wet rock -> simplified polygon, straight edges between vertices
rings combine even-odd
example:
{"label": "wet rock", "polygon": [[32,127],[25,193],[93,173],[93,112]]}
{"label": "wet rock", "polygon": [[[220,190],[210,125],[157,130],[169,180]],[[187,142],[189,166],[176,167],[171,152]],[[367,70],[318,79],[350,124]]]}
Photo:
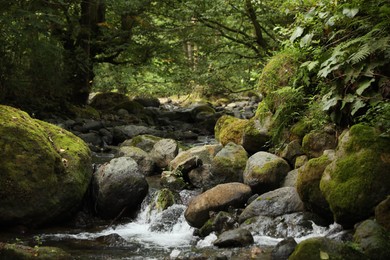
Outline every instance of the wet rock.
{"label": "wet rock", "polygon": [[307,260],[330,259],[363,259],[369,259],[360,252],[345,244],[341,242],[331,240],[323,237],[317,238],[310,238],[298,244],[298,245],[288,259],[291,260],[300,260],[304,259]]}
{"label": "wet rock", "polygon": [[199,229],[198,234],[201,237],[205,237],[209,235],[210,233],[214,232],[217,234],[221,234],[222,232],[230,230],[237,227],[238,225],[237,223],[238,219],[236,214],[223,211],[221,211],[215,214],[211,214],[214,215]]}
{"label": "wet rock", "polygon": [[153,159],[158,167],[162,169],[166,168],[173,159],[177,156],[178,152],[179,149],[178,144],[175,140],[171,139],[162,139],[156,143],[150,153],[150,155]]}
{"label": "wet rock", "polygon": [[248,219],[252,217],[261,215],[266,216],[274,217],[290,213],[302,211],[304,210],[303,204],[295,188],[291,187],[284,187],[276,190],[265,193],[261,195],[244,209],[239,218],[241,223]]}
{"label": "wet rock", "polygon": [[20,260],[39,259],[43,259],[47,260],[52,259],[65,260],[69,260],[73,259],[70,254],[59,248],[42,246],[32,248],[32,247],[21,245],[4,243],[0,242],[0,259],[15,259]]}
{"label": "wet rock", "polygon": [[155,193],[153,197],[153,201],[150,205],[151,209],[154,209],[160,212],[164,210],[178,202],[179,202],[179,195],[173,191],[166,188],[162,188],[164,189],[159,190]]}
{"label": "wet rock", "polygon": [[161,175],[161,179],[160,182],[161,186],[167,188],[171,190],[178,191],[183,190],[187,185],[187,184],[184,179],[182,173],[179,171],[163,171]]}
{"label": "wet rock", "polygon": [[385,260],[390,259],[390,233],[385,230],[381,225],[372,220],[367,220],[357,226],[353,239],[353,241],[358,244],[366,256],[367,255],[370,259],[381,260]]}
{"label": "wet rock", "polygon": [[346,227],[351,227],[356,223],[365,219],[374,214],[373,210],[377,204],[384,200],[388,196],[390,189],[390,142],[388,138],[382,137],[380,132],[372,127],[361,125],[355,125],[340,136],[339,143],[336,152],[336,158],[326,167],[320,183],[320,188],[322,193],[328,202],[336,222]]}
{"label": "wet rock", "polygon": [[191,226],[199,228],[203,226],[205,222],[209,219],[209,215],[211,211],[216,211],[227,210],[229,206],[236,207],[242,207],[251,195],[251,191],[250,187],[244,184],[240,183],[229,183],[225,184],[221,184],[207,191],[196,197],[189,203],[188,207],[185,212],[185,217],[187,221]]}
{"label": "wet rock", "polygon": [[148,176],[160,173],[156,170],[156,166],[154,161],[150,155],[148,153],[137,147],[131,146],[121,146],[117,154],[120,157],[129,157],[135,160],[136,161],[140,171],[143,175]]}
{"label": "wet rock", "polygon": [[272,256],[272,260],[284,260],[288,259],[288,258],[294,250],[297,245],[296,241],[291,237],[289,237],[285,239],[278,243],[272,251],[271,256]]}
{"label": "wet rock", "polygon": [[250,186],[254,192],[260,194],[264,192],[278,188],[285,177],[290,170],[290,167],[287,162],[283,159],[273,154],[265,152],[257,152],[249,158],[246,164],[246,167],[243,173],[243,179],[244,183]]}
{"label": "wet rock", "polygon": [[253,238],[251,234],[248,230],[242,228],[238,228],[238,229],[231,230],[223,232],[214,242],[213,244],[218,247],[228,248],[229,247],[243,247],[251,244],[254,242]]}
{"label": "wet rock", "polygon": [[91,154],[86,144],[78,137],[63,129],[45,122],[33,119],[26,112],[10,107],[0,105],[0,198],[0,225],[6,226],[15,225],[35,226],[58,222],[70,217],[79,207],[87,190],[92,175]]}
{"label": "wet rock", "polygon": [[142,201],[147,194],[148,188],[148,184],[144,176],[140,172],[136,163],[131,157],[122,157],[113,159],[107,164],[100,166],[98,170],[94,175],[93,183],[94,189],[94,195],[97,213],[104,218],[114,218],[120,215],[123,216],[131,216],[139,207]]}
{"label": "wet rock", "polygon": [[151,222],[150,227],[149,226],[150,231],[165,232],[171,232],[182,216],[183,213],[185,209],[185,206],[176,204],[169,207],[163,211],[157,214]]}
{"label": "wet rock", "polygon": [[85,143],[98,147],[102,145],[102,140],[100,134],[96,132],[88,132],[90,133],[79,134],[78,137],[80,137]]}
{"label": "wet rock", "polygon": [[124,125],[122,126],[117,126],[113,128],[113,140],[114,144],[118,144],[123,142],[128,139],[130,139],[136,136],[141,135],[149,135],[162,136],[163,134],[157,130],[152,128],[140,125]]}
{"label": "wet rock", "polygon": [[98,237],[97,236],[96,241],[107,246],[122,246],[128,244],[128,242],[122,237],[118,234],[114,234],[116,233],[108,235]]}
{"label": "wet rock", "polygon": [[265,236],[269,236],[277,238],[298,237],[302,237],[313,233],[314,231],[313,222],[318,226],[325,226],[329,224],[328,222],[317,215],[313,213],[307,212],[297,212],[276,217],[262,216],[258,216],[250,218],[244,221],[240,226],[247,229],[251,231],[253,235]]}
{"label": "wet rock", "polygon": [[219,151],[213,159],[211,165],[211,173],[210,177],[209,182],[210,188],[218,184],[226,183],[231,182],[242,182],[242,174],[245,168],[248,159],[248,155],[244,148],[240,145],[233,143],[229,143],[220,151]]}
{"label": "wet rock", "polygon": [[390,196],[388,196],[385,200],[378,204],[375,209],[375,217],[376,221],[380,224],[386,229],[390,232]]}

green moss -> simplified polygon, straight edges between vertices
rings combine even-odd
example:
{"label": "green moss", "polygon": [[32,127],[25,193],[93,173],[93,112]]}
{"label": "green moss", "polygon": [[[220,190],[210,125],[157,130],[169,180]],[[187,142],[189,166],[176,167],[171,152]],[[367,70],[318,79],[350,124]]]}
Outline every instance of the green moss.
{"label": "green moss", "polygon": [[330,259],[334,260],[359,259],[368,259],[362,253],[356,250],[341,242],[331,240],[327,238],[310,238],[299,243],[293,252],[288,259],[291,260],[309,260]]}
{"label": "green moss", "polygon": [[291,85],[293,78],[299,67],[299,59],[301,55],[297,50],[293,49],[285,49],[271,57],[271,58],[263,69],[259,79],[258,85],[258,89],[262,95],[266,95],[271,92],[281,87]]}
{"label": "green moss", "polygon": [[290,131],[293,135],[299,137],[297,138],[301,139],[308,133],[312,130],[312,128],[310,124],[305,120],[300,120],[292,126]]}
{"label": "green moss", "polygon": [[88,105],[83,107],[76,106],[72,106],[70,107],[70,111],[77,117],[83,118],[87,118],[100,119],[100,114],[96,109]]}
{"label": "green moss", "polygon": [[221,144],[225,145],[230,142],[236,143],[237,144],[241,144],[243,135],[245,128],[249,121],[250,120],[240,119],[236,118],[232,116],[225,115],[220,118],[217,122],[215,128],[215,136],[218,141],[222,143]]}
{"label": "green moss", "polygon": [[86,144],[80,139],[67,131],[53,125],[31,118],[25,113],[10,107],[0,106],[0,151],[0,220],[5,223],[12,222],[27,224],[38,224],[61,214],[70,213],[75,206],[80,202],[87,188],[92,173],[90,152]]}
{"label": "green moss", "polygon": [[320,188],[329,204],[337,222],[349,226],[370,216],[375,205],[385,198],[390,188],[390,162],[382,161],[385,156],[371,149],[362,149],[362,150],[349,154],[337,159],[326,168],[325,172],[320,184]]}
{"label": "green moss", "polygon": [[173,205],[175,202],[175,197],[172,191],[166,188],[159,190],[156,197],[156,209],[159,209],[157,210],[162,211]]}

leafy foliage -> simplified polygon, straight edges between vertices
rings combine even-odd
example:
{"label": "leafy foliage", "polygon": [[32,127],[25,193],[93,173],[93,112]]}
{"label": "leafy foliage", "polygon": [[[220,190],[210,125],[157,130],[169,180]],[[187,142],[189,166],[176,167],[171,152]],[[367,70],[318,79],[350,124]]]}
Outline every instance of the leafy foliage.
{"label": "leafy foliage", "polygon": [[[328,112],[334,122],[342,126],[354,123],[359,115],[365,114],[372,104],[379,102],[387,102],[389,96],[386,90],[390,72],[388,68],[390,51],[390,25],[389,21],[390,13],[390,6],[388,1],[360,1],[346,2],[323,1],[312,6],[306,13],[297,15],[295,24],[290,29],[292,35],[290,45],[300,44],[300,47],[307,50],[311,59],[301,65],[301,74],[306,74],[310,79],[309,87],[316,87],[314,92],[322,95],[322,104],[323,110]],[[309,34],[312,39],[310,44],[302,44],[302,40]],[[296,33],[298,27],[300,34]]]}

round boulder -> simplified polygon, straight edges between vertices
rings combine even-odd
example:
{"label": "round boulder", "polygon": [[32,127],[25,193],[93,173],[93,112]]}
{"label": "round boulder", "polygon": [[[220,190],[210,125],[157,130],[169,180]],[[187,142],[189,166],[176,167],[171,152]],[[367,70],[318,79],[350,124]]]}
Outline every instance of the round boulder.
{"label": "round boulder", "polygon": [[227,183],[218,185],[211,189],[197,196],[191,200],[185,212],[185,217],[188,223],[192,226],[197,228],[201,228],[206,222],[209,218],[210,211],[216,211],[227,210],[229,206],[236,207],[242,207],[251,195],[251,191],[250,187],[244,184],[240,183]]}
{"label": "round boulder", "polygon": [[231,182],[242,182],[242,174],[245,168],[248,159],[248,155],[244,148],[240,145],[230,142],[219,152],[215,156],[212,161],[211,167],[210,184],[213,186],[224,183]]}
{"label": "round boulder", "polygon": [[283,159],[273,154],[265,152],[257,152],[249,158],[246,164],[246,167],[243,173],[243,180],[245,184],[250,185],[254,193],[258,193],[260,194],[280,187],[281,183],[287,174],[290,170],[289,164]]}
{"label": "round boulder", "polygon": [[380,132],[371,127],[362,125],[354,125],[350,130],[345,132],[340,136],[339,145],[336,151],[336,159],[327,166],[322,177],[320,184],[320,188],[329,205],[334,217],[335,221],[345,227],[353,227],[354,224],[367,218],[373,215],[375,206],[386,198],[390,191],[390,142],[388,138],[382,137]]}
{"label": "round boulder", "polygon": [[0,105],[0,225],[22,225],[33,226],[47,224],[51,222],[57,222],[67,217],[78,209],[90,182],[92,172],[90,151],[87,146],[82,140],[71,133],[61,128],[32,118],[26,113],[11,107]]}
{"label": "round boulder", "polygon": [[137,165],[136,161],[129,157],[120,157],[112,160],[107,164],[101,166],[94,175],[93,184],[94,195],[96,206],[96,210],[99,216],[107,219],[114,218],[120,215],[123,216],[131,216],[139,207],[148,192],[148,184],[143,174],[141,174]]}
{"label": "round boulder", "polygon": [[322,193],[320,189],[320,183],[323,173],[325,169],[331,162],[334,158],[334,156],[325,154],[320,157],[311,159],[303,166],[298,169],[298,173],[296,185],[297,190],[300,197],[304,203],[307,210],[314,212],[325,217],[329,219],[333,218],[332,212],[330,210],[329,206]]}

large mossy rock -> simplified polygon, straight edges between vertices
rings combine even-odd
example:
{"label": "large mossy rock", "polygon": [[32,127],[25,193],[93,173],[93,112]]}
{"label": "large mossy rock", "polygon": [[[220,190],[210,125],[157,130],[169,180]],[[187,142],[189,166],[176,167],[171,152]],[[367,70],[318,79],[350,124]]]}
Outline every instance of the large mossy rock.
{"label": "large mossy rock", "polygon": [[249,121],[249,120],[244,119],[240,119],[232,116],[227,115],[223,115],[225,116],[220,117],[217,122],[215,126],[215,137],[222,145],[226,145],[227,143],[232,142],[237,144],[241,144],[244,131]]}
{"label": "large mossy rock", "polygon": [[320,182],[325,169],[332,161],[334,158],[334,152],[332,153],[325,154],[320,157],[311,159],[303,166],[298,169],[298,173],[296,185],[297,191],[300,197],[304,203],[307,210],[314,212],[328,219],[333,219],[333,216],[328,204],[320,189]]}
{"label": "large mossy rock", "polygon": [[323,237],[318,237],[316,238],[310,238],[301,242],[298,245],[288,259],[291,260],[317,260],[321,259],[344,260],[355,260],[357,259],[362,260],[369,259],[365,255],[344,243],[336,241]]}
{"label": "large mossy rock", "polygon": [[345,132],[340,136],[339,145],[336,152],[336,159],[330,164],[326,168],[320,183],[320,189],[328,202],[333,213],[335,221],[346,227],[351,227],[356,223],[365,219],[371,216],[375,207],[379,202],[383,201],[390,192],[390,139],[381,136],[377,130],[371,127],[362,125],[354,125],[350,130]]}
{"label": "large mossy rock", "polygon": [[0,225],[15,225],[20,224],[30,226],[43,225],[52,222],[57,222],[67,217],[79,207],[90,182],[92,172],[90,151],[88,147],[81,139],[61,128],[32,118],[26,113],[8,106],[0,106]]}
{"label": "large mossy rock", "polygon": [[215,137],[223,146],[231,142],[238,144],[243,146],[247,152],[252,153],[265,149],[270,139],[270,129],[272,124],[271,115],[267,113],[262,113],[261,116],[257,116],[250,119],[240,119],[232,116],[226,115],[223,116],[218,119],[215,126]]}

